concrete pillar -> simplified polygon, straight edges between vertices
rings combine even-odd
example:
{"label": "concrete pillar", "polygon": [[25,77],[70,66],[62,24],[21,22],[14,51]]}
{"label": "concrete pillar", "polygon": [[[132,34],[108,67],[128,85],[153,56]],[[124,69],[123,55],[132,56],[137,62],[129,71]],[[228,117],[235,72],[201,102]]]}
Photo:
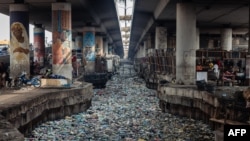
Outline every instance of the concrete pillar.
{"label": "concrete pillar", "polygon": [[200,32],[198,28],[196,28],[196,44],[195,48],[196,50],[200,49]]}
{"label": "concrete pillar", "polygon": [[35,24],[34,27],[33,31],[34,33],[34,56],[33,61],[35,62],[37,62],[41,65],[39,66],[44,66],[45,64],[44,65],[45,55],[45,30],[42,26],[42,24]]}
{"label": "concrete pillar", "polygon": [[52,50],[52,61],[53,59],[52,65],[52,69],[54,74],[60,75],[65,77],[71,81],[72,81],[72,62],[71,58],[72,54],[72,32],[71,27],[72,29],[71,20],[71,7],[70,3],[53,3],[52,6],[52,35],[53,39]]}
{"label": "concrete pillar", "polygon": [[209,39],[208,42],[208,49],[214,48],[214,40],[213,39]]}
{"label": "concrete pillar", "polygon": [[166,49],[167,47],[167,28],[165,27],[158,27],[160,26],[156,27],[155,42],[155,49]]}
{"label": "concrete pillar", "polygon": [[182,3],[178,3],[177,6],[177,37],[176,58],[176,79],[177,83],[182,84],[194,84],[196,76],[195,75],[195,67],[196,63],[195,62],[196,58],[195,56],[196,36],[196,17],[194,5],[192,3],[184,2]]}
{"label": "concrete pillar", "polygon": [[147,45],[147,41],[145,39],[143,49],[143,57],[146,57]]}
{"label": "concrete pillar", "polygon": [[151,35],[148,35],[147,38],[147,43],[148,53],[147,51],[148,56],[152,56],[152,51],[153,53],[152,49],[153,50],[152,38]]}
{"label": "concrete pillar", "polygon": [[111,55],[112,55],[112,49],[113,51],[112,43],[108,43],[108,54]]}
{"label": "concrete pillar", "polygon": [[222,50],[226,50],[228,51],[232,50],[232,28],[223,28],[221,31],[221,46]]}
{"label": "concrete pillar", "polygon": [[112,54],[115,55],[115,46],[113,46],[112,49]]}
{"label": "concrete pillar", "polygon": [[103,52],[105,56],[108,55],[108,39],[104,39],[103,42],[103,48],[104,46]]}
{"label": "concrete pillar", "polygon": [[15,78],[20,75],[23,71],[27,73],[29,76],[30,72],[30,57],[29,38],[29,12],[28,5],[24,4],[11,4],[9,8],[10,8],[10,76],[14,78]]}
{"label": "concrete pillar", "polygon": [[75,48],[78,52],[82,52],[83,44],[83,37],[79,32],[75,38]]}
{"label": "concrete pillar", "polygon": [[142,43],[140,46],[140,58],[144,57],[143,56],[143,51],[144,45]]}
{"label": "concrete pillar", "polygon": [[93,27],[84,27],[83,30],[83,46],[84,52],[83,50],[84,54],[85,58],[86,58],[87,64],[85,68],[85,70],[87,73],[91,73],[95,72],[95,60],[96,56],[95,49],[95,28]]}
{"label": "concrete pillar", "polygon": [[96,36],[96,50],[95,48],[96,52],[96,55],[101,56],[103,56],[103,37],[101,36]]}

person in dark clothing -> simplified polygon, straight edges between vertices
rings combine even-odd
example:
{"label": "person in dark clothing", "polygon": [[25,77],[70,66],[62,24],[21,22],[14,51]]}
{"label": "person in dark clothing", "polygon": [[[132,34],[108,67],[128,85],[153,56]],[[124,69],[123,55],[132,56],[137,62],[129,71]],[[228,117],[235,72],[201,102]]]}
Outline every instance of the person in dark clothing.
{"label": "person in dark clothing", "polygon": [[0,73],[6,72],[5,71],[5,65],[2,61],[0,64]]}
{"label": "person in dark clothing", "polygon": [[8,69],[4,63],[2,61],[0,64],[0,84],[3,88],[4,87],[6,86],[6,82],[8,82],[8,86],[10,82],[11,84],[11,79],[9,77],[9,73],[7,69]]}
{"label": "person in dark clothing", "polygon": [[30,65],[30,74],[33,75],[34,75],[35,63],[32,59]]}

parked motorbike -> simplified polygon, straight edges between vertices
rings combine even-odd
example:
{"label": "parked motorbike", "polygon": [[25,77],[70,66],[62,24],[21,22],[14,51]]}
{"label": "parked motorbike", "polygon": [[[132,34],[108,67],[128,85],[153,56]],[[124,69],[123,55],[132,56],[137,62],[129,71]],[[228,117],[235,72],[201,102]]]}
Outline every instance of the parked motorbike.
{"label": "parked motorbike", "polygon": [[19,76],[15,85],[18,87],[20,87],[28,85],[33,85],[35,87],[40,87],[41,86],[41,82],[40,78],[36,77],[32,77],[31,79],[28,79],[26,75],[27,73],[26,72],[22,72],[20,76]]}

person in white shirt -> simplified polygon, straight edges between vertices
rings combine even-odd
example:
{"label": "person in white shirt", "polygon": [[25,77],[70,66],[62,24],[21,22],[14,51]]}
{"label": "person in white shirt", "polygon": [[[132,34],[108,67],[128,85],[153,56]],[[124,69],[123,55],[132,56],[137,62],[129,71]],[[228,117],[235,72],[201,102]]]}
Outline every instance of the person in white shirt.
{"label": "person in white shirt", "polygon": [[215,73],[217,80],[219,79],[220,71],[218,65],[216,63],[213,65],[213,69]]}

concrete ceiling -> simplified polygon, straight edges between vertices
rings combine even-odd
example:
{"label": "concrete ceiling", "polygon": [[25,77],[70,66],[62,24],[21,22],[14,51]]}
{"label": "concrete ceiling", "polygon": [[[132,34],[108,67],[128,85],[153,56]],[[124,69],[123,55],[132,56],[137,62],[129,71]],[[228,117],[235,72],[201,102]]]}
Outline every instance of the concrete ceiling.
{"label": "concrete ceiling", "polygon": [[236,32],[239,34],[244,34],[248,32],[249,22],[249,6],[250,0],[135,0],[133,19],[132,17],[131,33],[129,49],[129,57],[133,58],[136,49],[141,42],[145,39],[145,35],[155,33],[155,26],[158,25],[164,26],[168,29],[168,34],[175,34],[176,28],[176,3],[179,2],[185,2],[183,1],[193,2],[195,6],[196,12],[197,28],[199,28],[202,35],[203,33],[210,34],[219,33],[219,29],[226,26],[228,27],[232,27],[234,32]]}
{"label": "concrete ceiling", "polygon": [[[96,34],[99,35],[105,36],[110,43],[113,43],[115,50],[118,55],[123,55],[123,49],[119,23],[114,0],[64,0],[67,2],[71,3],[72,8],[72,31],[74,36],[74,33],[82,32],[83,27],[90,24],[95,27],[97,32]],[[55,0],[24,0],[24,4],[25,3],[29,5],[29,16],[30,24],[36,23],[44,25],[45,29],[51,31],[51,16],[52,10],[51,5],[57,1]],[[0,12],[4,14],[9,15],[9,5],[14,3],[14,0],[0,0]]]}
{"label": "concrete ceiling", "polygon": [[[122,56],[123,54],[122,38],[121,37],[119,23],[114,0],[65,0],[66,2],[70,2],[72,6],[72,29],[73,33],[82,32],[82,28],[90,23],[93,26],[97,28],[97,34],[105,36],[115,47],[116,53]],[[186,0],[194,3],[196,8],[197,27],[199,28],[201,33],[215,33],[219,32],[218,29],[224,26],[229,26],[233,28],[233,30],[240,30],[241,33],[248,31],[249,19],[249,0]],[[184,0],[135,0],[132,22],[131,34],[129,48],[129,57],[133,58],[135,52],[135,48],[145,39],[145,35],[153,33],[156,25],[166,26],[168,30],[169,34],[175,34],[176,28],[176,3]],[[44,25],[47,30],[51,31],[51,4],[56,2],[56,0],[24,0],[25,3],[29,4],[30,10],[30,24],[39,23]],[[9,5],[14,3],[14,0],[0,0],[0,12],[9,16]]]}

